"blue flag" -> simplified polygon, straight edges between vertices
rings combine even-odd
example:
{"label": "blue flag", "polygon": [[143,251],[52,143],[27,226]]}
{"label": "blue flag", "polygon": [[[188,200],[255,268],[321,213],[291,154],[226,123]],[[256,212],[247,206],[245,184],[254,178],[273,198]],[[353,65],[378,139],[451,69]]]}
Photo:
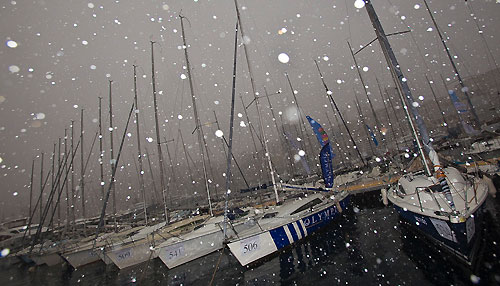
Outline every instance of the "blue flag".
{"label": "blue flag", "polygon": [[306,115],[306,117],[310,124],[322,148],[320,152],[320,160],[323,177],[326,187],[329,188],[333,187],[333,183],[334,179],[332,163],[333,154],[328,136],[325,131],[320,124],[310,117]]}
{"label": "blue flag", "polygon": [[332,163],[332,157],[331,152],[330,143],[328,143],[321,149],[320,156],[320,161],[325,187],[329,188],[333,188],[334,179]]}
{"label": "blue flag", "polygon": [[365,124],[368,131],[376,147],[377,145],[378,147],[378,142],[375,135],[372,131],[370,127],[366,124]]}
{"label": "blue flag", "polygon": [[468,110],[466,105],[461,102],[460,101],[457,96],[453,90],[449,90],[448,92],[451,100],[456,109],[459,114],[462,113],[466,113]]}

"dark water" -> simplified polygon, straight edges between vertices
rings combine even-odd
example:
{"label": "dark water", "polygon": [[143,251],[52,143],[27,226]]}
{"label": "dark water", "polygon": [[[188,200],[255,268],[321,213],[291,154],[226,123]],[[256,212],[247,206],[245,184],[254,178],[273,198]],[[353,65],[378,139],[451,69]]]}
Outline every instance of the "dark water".
{"label": "dark water", "polygon": [[323,231],[259,264],[252,267],[242,267],[228,251],[218,252],[169,271],[159,259],[120,271],[114,265],[106,266],[102,261],[74,270],[66,265],[50,267],[45,266],[33,268],[20,264],[1,268],[0,273],[0,286],[9,285],[204,285],[209,285],[214,273],[215,265],[219,266],[213,281],[213,285],[467,285],[471,284],[488,285],[500,285],[500,200],[488,199],[486,207],[486,229],[483,241],[484,249],[479,262],[472,270],[457,264],[454,259],[433,248],[426,242],[399,223],[397,214],[392,207],[384,207],[380,201],[378,192],[354,196],[352,202],[353,210],[329,226]]}

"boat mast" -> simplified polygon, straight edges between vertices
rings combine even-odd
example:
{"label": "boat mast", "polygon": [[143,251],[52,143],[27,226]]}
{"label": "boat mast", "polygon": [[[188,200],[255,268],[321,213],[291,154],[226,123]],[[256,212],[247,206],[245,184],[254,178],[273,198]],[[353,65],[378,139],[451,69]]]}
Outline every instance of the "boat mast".
{"label": "boat mast", "polygon": [[[225,138],[222,137],[221,140],[221,144],[223,148],[224,154],[225,152],[225,157],[227,157],[226,144],[224,143],[225,139]],[[217,130],[221,130],[217,116],[215,110],[213,110],[215,121],[217,128]]]}
{"label": "boat mast", "polygon": [[332,96],[333,92],[329,90],[325,82],[322,74],[318,64],[316,60],[314,60],[324,87],[326,91],[327,95],[330,100],[329,99],[330,104],[332,107],[332,109],[335,108],[333,111],[337,110],[336,111],[340,118],[354,146],[363,165],[364,166],[366,166],[366,163],[362,157],[362,156],[352,135],[348,127],[346,122],[343,117],[337,105]]}
{"label": "boat mast", "polygon": [[148,160],[149,171],[151,176],[151,180],[153,187],[155,199],[156,202],[160,201],[158,199],[158,195],[156,185],[154,178],[154,174],[152,168],[152,166],[149,153],[147,147],[145,147],[146,156],[147,162]]}
{"label": "boat mast", "polygon": [[[74,164],[70,164],[71,172],[70,170],[71,176],[71,209],[73,224],[73,231],[75,231],[76,227],[75,205],[75,196],[74,175]],[[71,148],[71,157],[74,157],[74,120],[71,120]]]}
{"label": "boat mast", "polygon": [[86,233],[86,224],[85,220],[86,216],[85,207],[85,200],[84,185],[85,187],[84,180],[84,147],[83,143],[85,142],[83,140],[84,128],[83,122],[84,118],[84,109],[81,109],[80,130],[81,130],[80,139],[80,149],[81,177],[80,181],[81,185],[81,193],[82,213],[82,217],[84,224],[84,233]]}
{"label": "boat mast", "polygon": [[167,189],[170,189],[170,183],[172,180],[174,184],[174,188],[177,186],[175,170],[174,165],[171,154],[169,150],[168,143],[174,141],[174,139],[168,140],[164,137],[165,142],[164,140],[165,147],[167,154],[169,162],[169,164],[171,172],[171,177],[170,175],[167,184]]}
{"label": "boat mast", "polygon": [[[112,172],[113,174],[116,167],[116,163],[114,160],[113,132],[114,130],[113,123],[112,102],[112,80],[109,80],[109,119],[110,147],[110,163]],[[117,227],[116,208],[116,193],[115,184],[112,184],[113,202],[113,209],[114,231],[116,232],[118,231]]]}
{"label": "boat mast", "polygon": [[230,123],[229,138],[227,159],[226,174],[226,191],[224,195],[225,199],[224,218],[224,223],[223,228],[224,238],[226,238],[227,227],[228,213],[228,200],[230,192],[231,170],[232,146],[233,142],[234,116],[235,95],[236,83],[237,61],[238,25],[238,21],[236,21],[235,33],[234,52],[233,72],[232,85],[231,101],[230,118]]}
{"label": "boat mast", "polygon": [[[399,129],[398,130],[400,135],[402,135],[402,131],[403,129],[395,108],[393,103],[391,99],[387,88],[384,88],[385,93],[387,96],[387,101],[388,101],[395,118],[396,118],[396,121],[398,124]],[[404,136],[401,137],[403,144],[406,144],[406,141]],[[396,86],[396,92],[399,92],[399,90]]]}
{"label": "boat mast", "polygon": [[[112,168],[112,172],[110,182],[107,190],[103,200],[103,205],[101,211],[101,213],[95,236],[93,242],[93,249],[96,245],[97,239],[99,235],[100,231],[104,224],[104,219],[106,211],[107,204],[109,199],[110,193],[115,181],[116,169],[118,168]],[[129,112],[128,117],[124,131],[121,141],[115,165],[118,165],[120,158],[123,146],[127,132],[131,116],[134,109],[134,105],[133,103]]]}
{"label": "boat mast", "polygon": [[344,165],[345,168],[347,168],[347,166],[343,160],[343,148],[341,148],[340,143],[340,141],[338,140],[333,128],[334,128],[334,126],[328,114],[328,112],[325,113],[325,114],[330,127],[329,132],[330,133],[332,134],[332,138],[330,140],[334,142],[335,146],[338,148],[339,154],[339,158],[340,164]]}
{"label": "boat mast", "polygon": [[146,199],[146,195],[144,183],[144,175],[142,158],[140,134],[139,119],[139,112],[140,112],[138,104],[137,87],[137,75],[136,70],[137,66],[133,64],[134,80],[134,100],[136,111],[135,109],[136,132],[138,152],[139,172],[139,178],[140,190],[142,194],[143,198],[145,223],[147,226],[148,222],[147,212]]}
{"label": "boat mast", "polygon": [[449,134],[449,127],[444,116],[444,113],[440,105],[434,90],[431,84],[431,82],[428,78],[426,74],[425,77],[430,88],[436,103],[440,112],[441,117],[443,121],[443,124],[446,128]]}
{"label": "boat mast", "polygon": [[205,163],[204,146],[203,132],[199,116],[196,103],[196,98],[194,94],[194,90],[192,80],[191,70],[187,51],[188,47],[186,43],[184,27],[183,22],[184,16],[180,15],[179,16],[181,23],[183,46],[186,63],[189,82],[191,97],[192,100],[196,132],[197,130],[198,140],[202,162],[203,172],[208,201],[209,207],[210,215],[213,216],[212,206],[207,174],[207,168]]}
{"label": "boat mast", "polygon": [[[492,53],[484,34],[479,24],[475,13],[473,10],[472,3],[467,1],[465,1],[465,3],[468,8],[470,12],[470,16],[471,16],[478,30],[478,32],[483,42],[494,65],[496,69],[496,71],[500,76],[500,68],[495,58]],[[495,77],[495,81],[497,88],[497,95],[500,95],[500,89],[498,79],[499,78]]]}
{"label": "boat mast", "polygon": [[[62,168],[61,163],[61,158],[60,160],[61,154],[61,138],[59,138],[58,141],[58,169],[60,169]],[[60,227],[60,223],[61,213],[60,204],[58,204],[57,207],[57,213],[58,215],[57,220],[58,230]],[[60,188],[60,192],[62,192],[62,190],[64,187],[64,185],[61,185]],[[65,171],[66,170],[61,170],[61,172]],[[63,155],[66,156],[66,154]]]}
{"label": "boat mast", "polygon": [[368,102],[373,116],[375,121],[375,124],[374,129],[375,129],[377,133],[381,135],[381,140],[384,141],[384,145],[385,143],[385,137],[380,131],[381,125],[370,98],[369,95],[367,88],[362,76],[355,56],[349,41],[347,41],[348,47],[354,62],[355,66],[356,69],[361,82]]}
{"label": "boat mast", "polygon": [[40,225],[42,220],[43,206],[43,168],[44,154],[42,151],[41,155],[40,168],[40,205],[40,212],[39,223]]}
{"label": "boat mast", "polygon": [[[249,131],[251,136],[255,151],[253,155],[255,159],[256,154],[258,154],[258,151],[256,142],[254,137],[254,133],[253,125],[250,120],[245,104],[243,100],[243,98],[240,94],[240,98],[242,103],[243,110],[248,123]],[[260,138],[258,138],[259,140],[260,142]],[[255,136],[259,137],[256,135],[255,135]]]}
{"label": "boat mast", "polygon": [[[53,151],[51,161],[51,192],[55,187],[55,182],[54,178],[55,168],[55,164],[56,148],[56,144],[54,143],[53,147]],[[60,166],[60,152],[58,157],[59,163]],[[57,174],[59,174],[59,170],[58,168]],[[48,227],[50,228],[51,226],[49,223]],[[50,204],[52,204],[52,200],[51,199]],[[46,204],[49,205],[49,204],[50,203]],[[53,209],[53,204],[52,207]],[[59,140],[60,142],[60,139]]]}
{"label": "boat mast", "polygon": [[[267,92],[266,88],[264,86],[264,89],[267,100],[269,107],[278,136],[278,140],[280,144],[283,148],[288,145],[287,143],[283,142],[285,136],[284,132],[281,132],[278,126],[278,123],[270,100],[270,96]],[[292,160],[291,156],[290,156],[288,148],[285,148],[284,151],[285,157],[289,160],[287,160],[289,164],[289,177],[293,177],[292,176],[293,169],[291,160]],[[277,91],[279,92],[273,94],[280,94],[281,90]]]}
{"label": "boat mast", "polygon": [[307,161],[306,157],[307,158],[309,154],[307,150],[307,145],[305,140],[306,138],[308,142],[311,149],[312,148],[312,144],[309,136],[305,136],[304,131],[302,130],[307,130],[307,128],[304,120],[302,115],[303,115],[299,106],[295,91],[293,87],[290,79],[288,73],[285,73],[285,76],[289,85],[294,101],[295,105],[297,109],[297,114],[299,121],[300,126],[299,129],[300,135],[304,141],[304,147],[306,155],[305,155],[303,159]]}
{"label": "boat mast", "polygon": [[256,89],[255,84],[253,77],[253,73],[251,68],[248,50],[244,38],[245,37],[240,15],[239,9],[238,7],[237,0],[234,0],[235,5],[237,14],[237,19],[240,27],[243,46],[245,54],[248,69],[250,76],[251,85],[254,98],[258,115],[261,135],[263,143],[265,150],[265,157],[267,158],[269,169],[271,176],[277,205],[280,201],[279,200],[278,192],[274,175],[274,171],[271,160],[269,151],[268,150],[267,141],[264,130],[261,116],[260,111],[260,107],[258,95],[259,95]]}
{"label": "boat mast", "polygon": [[355,105],[358,112],[361,123],[363,126],[361,127],[365,132],[366,137],[368,140],[369,145],[373,155],[375,156],[375,152],[372,145],[373,137],[372,139],[370,135],[368,132],[368,127],[365,121],[364,116],[361,109],[360,103],[354,90],[355,100]]}
{"label": "boat mast", "polygon": [[[69,202],[70,204],[69,189],[69,185],[68,182],[65,186],[66,198],[66,221],[65,232],[66,234],[69,230],[70,224],[70,210],[69,212],[70,207]],[[65,127],[64,136],[64,156],[68,156],[67,135],[67,130]],[[70,172],[69,171],[70,166],[66,166],[66,172]]]}
{"label": "boat mast", "polygon": [[[250,187],[246,179],[238,162],[234,156],[234,154],[231,154],[232,160],[233,160],[243,179],[247,188],[251,188]],[[223,135],[221,139],[224,152],[226,157],[228,154],[226,150],[226,147],[230,146],[229,145],[224,135]],[[218,131],[219,130],[221,130],[215,111],[213,111],[214,113],[215,118]]]}
{"label": "boat mast", "polygon": [[99,155],[100,175],[100,184],[99,184],[101,188],[101,197],[105,196],[104,195],[104,188],[105,184],[104,179],[104,160],[103,143],[102,122],[102,97],[98,97],[99,101],[99,105],[98,109],[99,115],[98,121],[99,119],[99,151],[100,151]]}
{"label": "boat mast", "polygon": [[[192,170],[190,166],[190,165],[189,161],[190,157],[187,151],[186,146],[183,139],[182,131],[179,128],[178,131],[179,136],[180,134],[181,144],[182,144],[185,157],[187,166],[188,166],[188,170]],[[192,176],[192,172],[188,172],[188,174],[191,184],[193,184],[194,180]]]}
{"label": "boat mast", "polygon": [[169,215],[169,211],[167,207],[165,192],[165,180],[164,175],[163,156],[161,148],[160,135],[158,113],[157,96],[155,79],[154,56],[154,41],[151,41],[151,51],[152,73],[152,88],[154,104],[155,120],[156,139],[158,156],[159,160],[160,176],[160,184],[162,191],[162,196],[164,207],[165,219],[167,224],[169,223],[170,219]]}
{"label": "boat mast", "polygon": [[33,159],[32,162],[31,171],[30,182],[30,186],[29,205],[29,210],[28,214],[29,222],[30,222],[28,225],[28,235],[31,235],[31,230],[30,226],[32,219],[32,199],[33,185],[34,169],[35,159]]}
{"label": "boat mast", "polygon": [[[425,125],[415,106],[413,105],[414,100],[406,80],[400,68],[400,66],[394,54],[380,22],[371,3],[371,0],[364,0],[367,12],[374,28],[381,47],[388,60],[388,65],[397,79],[397,83],[401,90],[400,97],[401,100],[415,139],[426,171],[429,176],[431,175],[431,171],[425,158],[425,154],[421,143],[419,139],[414,125],[409,112],[410,108],[420,131],[424,144],[427,149],[432,150],[432,142],[431,142]],[[405,97],[406,99],[409,104],[406,104]]]}
{"label": "boat mast", "polygon": [[393,136],[392,137],[395,143],[397,149],[399,152],[399,145],[397,141],[396,133],[394,132],[394,128],[392,123],[391,120],[386,103],[384,99],[383,93],[381,87],[380,82],[379,82],[377,77],[376,76],[376,80],[378,88],[384,107],[388,120],[388,125],[390,126],[391,130]]}
{"label": "boat mast", "polygon": [[465,96],[469,106],[471,110],[471,112],[478,127],[481,125],[480,119],[479,118],[472,103],[468,93],[467,88],[464,83],[455,64],[448,48],[439,28],[437,24],[426,0],[424,0],[424,3],[429,14],[431,18],[442,43],[444,47],[444,49],[449,59],[456,76],[457,76],[460,85]]}

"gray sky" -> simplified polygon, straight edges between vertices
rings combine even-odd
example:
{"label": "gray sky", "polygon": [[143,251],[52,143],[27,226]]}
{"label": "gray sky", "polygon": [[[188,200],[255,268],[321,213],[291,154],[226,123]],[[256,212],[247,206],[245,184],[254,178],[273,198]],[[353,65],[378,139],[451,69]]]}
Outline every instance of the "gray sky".
{"label": "gray sky", "polygon": [[[3,43],[0,49],[0,193],[2,216],[11,217],[27,213],[31,160],[43,151],[46,155],[45,166],[49,166],[53,145],[69,126],[71,120],[79,121],[81,107],[85,109],[85,149],[87,153],[97,126],[98,95],[103,97],[103,125],[108,126],[108,80],[113,79],[113,99],[115,115],[115,149],[117,149],[133,96],[132,64],[138,65],[138,84],[140,100],[143,145],[154,154],[155,143],[147,143],[146,138],[155,138],[151,89],[150,40],[155,40],[155,55],[160,117],[163,122],[162,137],[175,138],[179,126],[193,155],[197,152],[195,140],[188,80],[180,78],[186,72],[178,14],[180,10],[189,21],[185,26],[196,93],[202,122],[213,122],[213,109],[217,112],[223,130],[227,133],[231,90],[235,12],[233,1],[210,0],[158,1],[3,1],[0,12],[0,24]],[[265,85],[271,94],[281,88],[286,95],[272,98],[275,110],[285,112],[291,103],[290,90],[283,74],[288,71],[302,109],[323,124],[326,100],[313,60],[318,59],[328,85],[344,111],[353,101],[353,89],[362,93],[347,46],[346,39],[356,48],[372,40],[375,35],[365,9],[356,10],[351,0],[340,1],[240,0],[242,18],[258,89],[263,95]],[[439,74],[454,80],[453,74],[432,24],[422,1],[374,0],[373,4],[387,33],[404,30],[410,25],[416,44],[409,34],[392,37],[390,41],[411,86],[416,94],[429,95],[423,74],[428,73],[439,82]],[[494,68],[464,1],[430,1],[440,27],[450,38],[450,47],[458,56],[459,68],[464,76],[480,74]],[[495,31],[500,30],[500,4],[496,1],[474,0],[471,4],[494,56],[498,59],[500,42]],[[373,46],[360,53],[358,59],[360,66],[369,68],[363,74],[370,90],[376,94],[375,76],[386,86],[392,82],[376,41]],[[252,99],[243,49],[239,46],[237,96],[242,95],[247,104]],[[132,158],[135,153],[135,126],[131,125],[130,134],[118,179],[136,175]],[[240,127],[237,119],[235,130],[235,153],[251,151],[247,129]],[[94,198],[99,190],[95,155],[90,166],[87,192]],[[135,183],[118,185],[119,206],[127,208],[127,197],[136,195]],[[219,148],[216,159],[224,160],[212,129],[207,128],[206,133],[210,146]],[[271,135],[274,130],[266,108],[264,119],[270,127],[265,129]],[[279,53],[286,53],[291,60],[287,63],[278,61]],[[254,108],[249,108],[252,120],[257,122]],[[242,113],[241,104],[237,101],[236,113]],[[34,183],[34,194],[38,195],[38,183]],[[105,134],[105,147],[110,147]],[[75,134],[80,130],[77,122]]]}

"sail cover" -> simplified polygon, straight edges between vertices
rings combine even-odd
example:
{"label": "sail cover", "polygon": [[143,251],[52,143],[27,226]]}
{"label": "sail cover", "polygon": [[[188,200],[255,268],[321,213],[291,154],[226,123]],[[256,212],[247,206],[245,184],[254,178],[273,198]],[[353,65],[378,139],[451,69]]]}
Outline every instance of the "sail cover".
{"label": "sail cover", "polygon": [[453,90],[449,90],[448,92],[450,99],[452,102],[459,115],[461,124],[465,132],[469,135],[478,135],[480,132],[470,125],[463,120],[465,119],[461,116],[469,114],[469,110],[468,107],[459,100],[456,94]]}
{"label": "sail cover", "polygon": [[368,131],[376,147],[377,145],[378,147],[378,142],[375,135],[371,129],[367,124],[365,124]]}
{"label": "sail cover", "polygon": [[325,187],[329,188],[333,188],[334,177],[333,173],[332,160],[331,152],[330,143],[327,143],[322,149],[320,153],[320,161]]}
{"label": "sail cover", "polygon": [[322,148],[320,154],[320,160],[323,177],[326,187],[329,188],[333,187],[333,183],[334,179],[333,173],[332,160],[333,154],[328,136],[325,131],[320,124],[313,119],[309,116],[306,117],[310,124]]}

